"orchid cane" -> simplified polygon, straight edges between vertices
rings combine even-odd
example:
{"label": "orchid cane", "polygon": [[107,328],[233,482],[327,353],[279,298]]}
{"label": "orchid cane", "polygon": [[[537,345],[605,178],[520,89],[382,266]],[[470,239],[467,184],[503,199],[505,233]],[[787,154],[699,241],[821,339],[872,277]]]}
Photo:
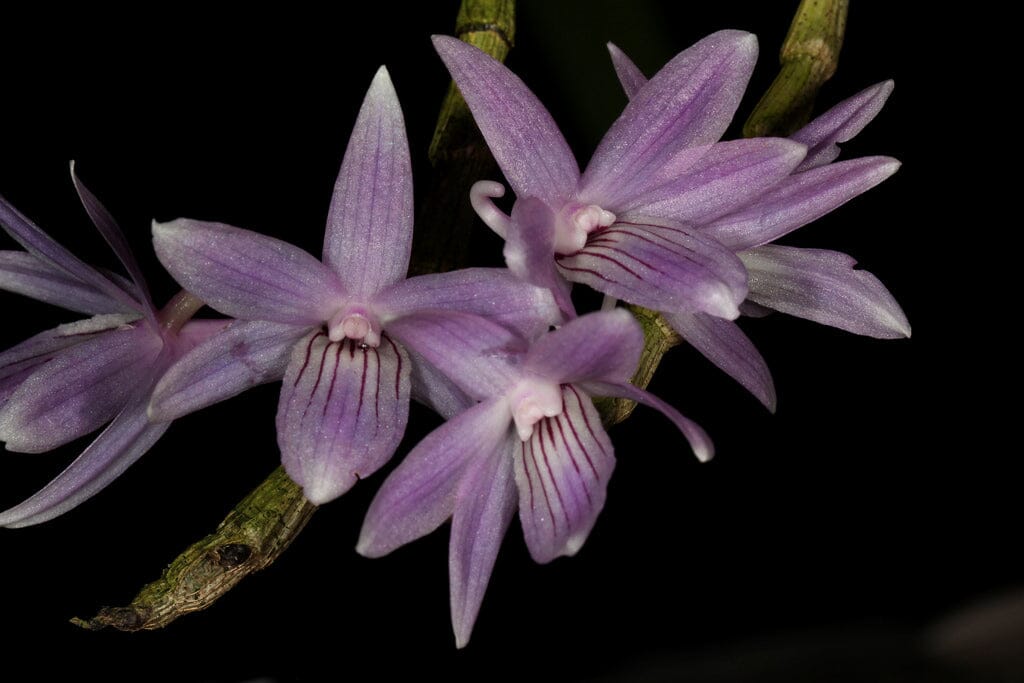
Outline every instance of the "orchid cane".
{"label": "orchid cane", "polygon": [[0,225],[28,251],[0,251],[0,287],[93,317],[36,335],[0,354],[0,436],[9,451],[33,453],[48,451],[110,424],[61,474],[24,502],[0,513],[0,526],[17,527],[41,523],[72,509],[102,489],[150,449],[171,423],[149,423],[146,412],[152,390],[171,363],[224,326],[224,320],[188,321],[203,303],[183,291],[160,312],[154,308],[148,287],[120,229],[106,209],[78,179],[72,163],[72,180],[86,211],[130,275],[130,281],[84,264],[0,197]]}
{"label": "orchid cane", "polygon": [[284,378],[277,416],[277,430],[284,468],[312,503],[322,504],[345,493],[356,481],[373,473],[392,456],[405,430],[414,370],[424,398],[447,415],[461,407],[464,397],[425,363],[412,361],[406,349],[417,350],[412,324],[398,324],[425,310],[456,309],[489,316],[528,334],[547,327],[558,315],[548,292],[518,280],[503,269],[472,269],[405,279],[412,237],[412,183],[409,153],[400,106],[386,68],[379,68],[360,110],[335,187],[324,244],[323,262],[286,242],[230,226],[184,219],[153,226],[157,256],[177,280],[219,311],[239,320],[178,363],[156,389],[150,413],[157,419],[170,419],[224,399],[260,383]]}

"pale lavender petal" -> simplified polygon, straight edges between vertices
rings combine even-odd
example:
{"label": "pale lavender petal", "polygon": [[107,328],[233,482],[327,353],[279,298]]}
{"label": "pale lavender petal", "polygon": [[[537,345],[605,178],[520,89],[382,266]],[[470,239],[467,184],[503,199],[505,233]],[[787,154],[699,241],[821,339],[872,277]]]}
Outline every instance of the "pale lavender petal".
{"label": "pale lavender petal", "polygon": [[735,251],[740,251],[771,242],[794,230],[815,220],[882,182],[899,168],[900,162],[888,157],[866,157],[834,163],[792,176],[746,207],[723,217],[704,227],[702,232]]}
{"label": "pale lavender petal", "polygon": [[457,647],[462,649],[468,642],[475,622],[501,545],[516,510],[516,491],[510,458],[510,445],[518,441],[506,428],[506,436],[498,447],[476,453],[459,486],[453,517],[449,549],[450,600],[452,624]]}
{"label": "pale lavender petal", "polygon": [[746,296],[746,270],[733,253],[711,239],[680,225],[670,225],[666,220],[656,224],[622,219],[610,227],[591,234],[584,249],[571,256],[556,258],[559,267],[569,280],[586,284],[599,291],[625,301],[657,310],[703,312],[732,319],[738,316],[738,305]]}
{"label": "pale lavender petal", "polygon": [[136,396],[101,434],[60,474],[38,492],[20,504],[0,513],[0,526],[23,527],[48,521],[72,509],[102,490],[149,450],[168,428],[170,423],[152,424],[147,420],[145,392],[141,392],[143,397]]}
{"label": "pale lavender petal", "polygon": [[577,385],[592,396],[610,396],[626,398],[656,409],[669,418],[686,438],[698,459],[703,462],[710,460],[714,454],[714,447],[712,441],[701,427],[691,420],[680,413],[674,408],[649,392],[640,389],[630,384],[595,381],[591,381]]}
{"label": "pale lavender petal", "polygon": [[427,406],[446,419],[450,419],[473,405],[475,401],[451,380],[422,356],[409,348],[405,347],[411,361],[411,398]]}
{"label": "pale lavender petal", "polygon": [[517,196],[531,196],[560,205],[575,192],[580,170],[571,150],[549,113],[522,81],[502,64],[478,49],[454,38],[434,35],[434,45],[466,101],[494,157]]}
{"label": "pale lavender petal", "polygon": [[776,395],[772,376],[763,358],[751,341],[734,322],[703,314],[694,314],[663,312],[665,318],[675,331],[713,363],[733,378],[749,391],[771,411],[775,411]]}
{"label": "pale lavender petal", "polygon": [[5,405],[7,401],[24,381],[43,363],[49,358],[44,358],[37,361],[26,364],[19,368],[11,370],[0,377],[0,410]]}
{"label": "pale lavender petal", "polygon": [[511,417],[503,400],[499,398],[477,404],[446,422],[429,434],[407,455],[381,486],[369,508],[361,530],[357,551],[366,557],[380,557],[436,529],[453,514],[458,487],[467,464],[477,459],[489,459],[492,454],[507,442]]}
{"label": "pale lavender petal", "polygon": [[83,262],[55,241],[25,217],[0,196],[0,226],[29,252],[47,264],[70,275],[115,301],[119,302],[124,309],[142,312],[145,307],[144,303],[136,300],[111,279]]}
{"label": "pale lavender petal", "polygon": [[343,494],[360,479],[372,474],[392,456],[403,436],[407,422],[410,396],[410,361],[405,351],[386,334],[382,334],[380,346],[362,348],[354,339],[330,343],[325,332],[317,330],[304,337],[294,348],[283,380],[276,424],[283,465],[290,477],[303,488],[305,497],[318,506]]}
{"label": "pale lavender petal", "polygon": [[803,145],[783,138],[753,138],[716,143],[682,175],[652,190],[643,192],[624,206],[620,211],[655,217],[665,217],[688,224],[704,223],[745,205],[788,176],[805,156],[806,149]]}
{"label": "pale lavender petal", "polygon": [[329,212],[323,252],[324,262],[334,269],[347,291],[366,297],[405,277],[409,262],[413,227],[413,193],[411,164],[401,108],[387,70],[382,66],[377,72],[366,95],[351,135],[335,187]]}
{"label": "pale lavender petal", "polygon": [[445,273],[429,274],[411,278],[393,285],[373,299],[374,308],[382,318],[382,324],[386,328],[389,320],[421,310],[455,310],[482,316],[511,328],[529,339],[558,321],[558,310],[549,291],[523,281],[504,268],[471,268]]}
{"label": "pale lavender petal", "polygon": [[6,441],[7,450],[23,452],[44,452],[93,431],[114,417],[137,390],[141,381],[147,380],[162,348],[161,338],[144,326],[109,332],[69,348],[54,357],[24,381],[0,411],[0,440]]}
{"label": "pale lavender petal", "polygon": [[544,202],[532,197],[519,198],[514,205],[503,254],[509,270],[521,279],[550,291],[564,319],[574,319],[576,313],[570,297],[569,283],[559,273],[554,263],[556,216]]}
{"label": "pale lavender petal", "polygon": [[85,210],[96,227],[125,268],[133,283],[132,292],[139,301],[145,304],[145,315],[155,322],[155,311],[147,283],[122,231],[108,210],[80,180],[75,171],[75,162],[71,161],[70,168],[72,181]]}
{"label": "pale lavender petal", "polygon": [[630,58],[619,48],[610,41],[607,45],[616,75],[627,97],[632,98],[648,80]]}
{"label": "pale lavender petal", "polygon": [[479,316],[452,311],[423,311],[392,321],[386,330],[400,342],[422,356],[473,398],[481,400],[502,394],[519,375],[518,365],[527,346],[524,339],[509,329]]}
{"label": "pale lavender petal", "polygon": [[574,555],[583,544],[605,502],[607,485],[615,465],[612,443],[601,425],[600,418],[589,396],[574,385],[562,386],[563,410],[562,415],[537,422],[530,440],[519,442],[513,452],[513,461],[519,497],[520,518],[529,552],[536,562],[546,563],[561,555]]}
{"label": "pale lavender petal", "polygon": [[783,312],[862,335],[887,339],[911,336],[911,328],[904,313],[892,295],[878,279],[867,271],[853,269],[856,261],[848,255],[833,251],[768,245],[739,254],[750,272],[750,297],[754,302]]}
{"label": "pale lavender petal", "polygon": [[0,251],[0,288],[73,311],[90,314],[138,311],[138,305],[130,308],[117,300],[61,270],[56,268],[26,252],[16,251]]}
{"label": "pale lavender petal", "polygon": [[726,130],[743,94],[757,57],[757,40],[752,34],[729,30],[712,34],[676,56],[645,85],[639,89],[603,139],[583,175],[580,185],[580,196],[584,202],[598,204],[610,211],[618,211],[618,206],[652,185],[651,179],[663,177],[667,166],[671,174],[672,159],[681,151],[716,142]]}
{"label": "pale lavender petal", "polygon": [[626,309],[616,309],[605,312],[595,312],[573,320],[556,330],[543,335],[532,345],[523,363],[524,369],[543,378],[559,384],[595,379],[611,381],[628,381],[634,374],[644,342],[644,336],[640,325]]}
{"label": "pale lavender petal", "polygon": [[153,236],[156,253],[162,263],[183,287],[220,312],[239,319],[252,320],[256,319],[296,325],[314,325],[329,320],[346,298],[342,287],[333,271],[308,253],[286,242],[253,232],[224,224],[178,219],[168,223],[153,223]]}
{"label": "pale lavender petal", "polygon": [[150,418],[155,421],[165,421],[174,419],[229,398],[258,385],[279,380],[283,377],[294,347],[310,328],[263,321],[236,321],[220,333],[195,347],[167,370],[154,391],[150,405]]}
{"label": "pale lavender petal", "polygon": [[763,318],[768,316],[775,312],[774,310],[752,302],[748,299],[740,305],[740,311],[742,316],[754,318]]}
{"label": "pale lavender petal", "polygon": [[124,318],[120,316],[108,316],[104,315],[57,327],[38,334],[0,353],[0,378],[22,370],[29,365],[34,366],[49,359],[57,352],[90,339],[100,332],[119,327],[125,323]]}
{"label": "pale lavender petal", "polygon": [[808,148],[808,155],[796,170],[801,172],[827,164],[836,159],[840,153],[838,143],[846,142],[856,136],[881,110],[893,89],[894,83],[891,79],[870,87],[835,106],[809,123],[791,136],[793,140],[805,144]]}

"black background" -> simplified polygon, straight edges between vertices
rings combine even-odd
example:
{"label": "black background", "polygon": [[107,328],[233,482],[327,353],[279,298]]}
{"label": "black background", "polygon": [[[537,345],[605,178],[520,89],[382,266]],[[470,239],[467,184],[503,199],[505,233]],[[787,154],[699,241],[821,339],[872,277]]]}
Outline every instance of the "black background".
{"label": "black background", "polygon": [[[949,610],[1016,585],[1024,568],[1009,552],[1021,511],[1000,465],[1010,453],[992,447],[982,396],[960,382],[978,371],[962,339],[977,317],[955,298],[965,273],[952,270],[964,246],[944,239],[959,210],[939,178],[951,173],[936,148],[950,113],[933,98],[940,51],[925,18],[893,10],[894,3],[853,2],[840,69],[818,100],[826,106],[880,80],[895,78],[896,91],[880,117],[846,149],[845,157],[885,153],[905,162],[896,177],[786,240],[849,252],[891,288],[915,328],[912,340],[870,340],[780,315],[743,324],[773,369],[780,400],[774,416],[689,348],[670,353],[651,388],[704,426],[717,443],[717,458],[700,466],[666,420],[645,411],[613,430],[619,461],[605,510],[580,555],[542,567],[531,562],[515,523],[502,551],[469,648],[455,651],[448,622],[446,528],[380,561],[363,560],[353,550],[362,515],[383,473],[323,509],[277,565],[243,583],[213,608],[154,633],[83,632],[66,622],[106,604],[124,604],[187,544],[209,531],[277,462],[273,424],[277,387],[272,385],[180,421],[150,453],[95,499],[44,526],[0,532],[0,584],[4,590],[4,659],[25,662],[44,676],[103,673],[108,680],[243,681],[263,677],[279,681],[408,676],[691,680],[945,680],[952,675],[920,654],[919,633]],[[229,14],[167,5],[150,14],[12,14],[5,22],[0,139],[0,193],[55,237],[91,262],[113,265],[77,202],[67,174],[68,159],[125,228],[161,301],[176,291],[149,248],[149,220],[183,216],[222,221],[282,237],[318,254],[330,193],[359,103],[379,63],[388,65],[404,108],[419,189],[430,170],[425,156],[447,75],[430,47],[429,34],[452,32],[457,1],[410,6],[347,6],[341,14],[283,10]],[[516,47],[508,63],[548,106],[583,163],[624,103],[603,45],[614,40],[650,75],[674,54],[714,30],[737,27],[759,34],[762,58],[736,122],[741,123],[771,79],[794,2],[669,3],[561,2],[521,2]],[[84,440],[49,455],[4,454],[0,466],[0,508],[16,503],[54,475],[88,442]],[[2,348],[72,316],[31,301],[0,293]],[[438,422],[416,407],[402,453]],[[495,259],[500,243],[483,239],[487,259]],[[42,647],[42,658],[27,655],[29,643]]]}

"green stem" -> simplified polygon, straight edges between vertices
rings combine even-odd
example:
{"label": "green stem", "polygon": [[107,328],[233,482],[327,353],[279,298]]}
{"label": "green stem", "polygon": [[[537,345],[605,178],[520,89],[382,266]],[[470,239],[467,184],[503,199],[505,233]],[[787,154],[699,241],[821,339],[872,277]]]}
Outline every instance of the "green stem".
{"label": "green stem", "polygon": [[802,0],[780,52],[780,72],[745,124],[743,132],[746,137],[775,135],[786,136],[796,131],[809,119],[818,90],[835,73],[844,35],[849,0]]}
{"label": "green stem", "polygon": [[[168,566],[158,580],[143,587],[128,607],[103,607],[92,620],[72,619],[72,624],[96,630],[108,626],[127,631],[159,629],[185,614],[207,608],[247,576],[271,564],[298,535],[317,508],[302,496],[302,491],[279,467],[230,512],[214,533],[191,545]],[[468,200],[469,186],[496,167],[459,92],[451,85],[439,117],[429,157],[436,168],[430,191],[415,232],[411,273],[442,272],[467,264],[469,236],[475,218]],[[463,0],[456,22],[456,35],[503,61],[511,47],[514,30],[514,0]],[[195,301],[184,291],[165,308],[171,320],[177,321]]]}

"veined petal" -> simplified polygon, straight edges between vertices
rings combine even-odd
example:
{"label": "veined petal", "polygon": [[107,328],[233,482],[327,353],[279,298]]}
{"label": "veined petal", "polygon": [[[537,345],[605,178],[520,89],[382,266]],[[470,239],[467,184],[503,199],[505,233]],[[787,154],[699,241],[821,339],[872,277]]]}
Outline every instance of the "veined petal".
{"label": "veined petal", "polygon": [[604,293],[635,304],[658,310],[701,312],[732,319],[738,316],[738,305],[746,296],[746,270],[734,254],[713,240],[680,225],[646,223],[639,218],[634,221],[621,220],[609,227],[591,234],[584,249],[571,256],[557,258],[558,267],[572,281],[584,283]]}
{"label": "veined petal", "polygon": [[634,374],[644,342],[643,330],[633,316],[623,308],[606,312],[596,312],[582,316],[539,338],[531,347],[524,361],[523,368],[558,385],[593,379],[627,382]]}
{"label": "veined petal", "polygon": [[479,316],[453,311],[425,311],[402,317],[389,323],[388,332],[403,344],[422,356],[473,398],[481,400],[502,394],[518,376],[520,360],[526,348],[526,342],[511,330]]}
{"label": "veined petal", "polygon": [[566,319],[574,318],[576,313],[570,297],[569,284],[558,272],[554,262],[555,246],[556,217],[550,207],[540,200],[532,197],[522,197],[515,202],[503,252],[506,263],[510,271],[525,281],[547,289],[551,292],[562,316]]}
{"label": "veined petal", "polygon": [[277,416],[277,430],[283,465],[290,477],[303,488],[306,498],[318,506],[343,494],[360,479],[373,473],[391,457],[401,440],[407,423],[410,394],[410,361],[403,349],[383,333],[380,346],[361,348],[357,341],[330,342],[325,332],[316,330],[305,337],[295,346],[284,377]]}
{"label": "veined petal", "polygon": [[152,424],[146,418],[147,391],[136,392],[136,394],[109,426],[58,476],[38,492],[20,504],[0,513],[0,526],[23,527],[48,521],[74,508],[97,493],[119,476],[151,447],[169,427],[170,423]]}
{"label": "veined petal", "polygon": [[21,367],[11,370],[2,376],[0,376],[0,410],[19,387],[41,364],[45,362],[48,358],[43,359],[30,363],[26,363]]}
{"label": "veined petal", "polygon": [[89,314],[137,312],[138,306],[130,308],[101,291],[60,269],[56,268],[26,252],[18,251],[0,251],[0,288],[73,311]]}
{"label": "veined petal", "polygon": [[700,426],[654,395],[630,384],[598,381],[589,381],[578,385],[580,389],[593,396],[610,396],[626,398],[659,410],[664,415],[670,419],[686,438],[698,459],[703,462],[710,460],[714,454],[714,448],[712,442],[706,433]]}
{"label": "veined petal", "polygon": [[609,41],[607,45],[616,75],[627,97],[632,98],[648,80],[634,62],[617,46]]}
{"label": "veined petal", "polygon": [[449,549],[450,598],[452,624],[458,649],[464,647],[468,642],[502,542],[514,515],[516,507],[516,491],[510,458],[510,447],[517,439],[506,429],[504,438],[496,448],[478,452],[473,459],[459,485],[453,517]]}
{"label": "veined petal", "polygon": [[454,38],[434,35],[434,45],[466,101],[495,159],[515,192],[519,196],[532,196],[559,205],[574,193],[580,176],[577,163],[567,143],[547,110],[521,80],[503,65],[480,50]]}
{"label": "veined petal", "polygon": [[434,530],[453,514],[458,488],[468,463],[488,459],[507,442],[511,417],[503,400],[496,398],[475,405],[452,418],[425,437],[402,461],[386,479],[369,507],[360,535],[357,551],[366,557],[380,557]]}
{"label": "veined petal", "polygon": [[722,217],[704,227],[701,232],[735,251],[741,251],[771,242],[794,230],[815,220],[882,182],[899,168],[900,162],[888,157],[866,157],[831,164],[791,176],[746,207]]}
{"label": "veined petal", "polygon": [[563,411],[559,416],[544,419],[536,424],[531,439],[518,443],[513,453],[515,478],[519,493],[519,510],[526,543],[535,562],[546,563],[561,555],[574,555],[583,544],[605,502],[606,488],[615,464],[613,448],[589,396],[573,385],[566,385],[562,387]]}
{"label": "veined petal", "polygon": [[867,271],[853,269],[856,262],[851,256],[833,251],[768,245],[739,254],[750,272],[750,297],[754,302],[780,311],[859,334],[879,338],[910,337],[911,329],[906,317],[895,299],[880,281]]}
{"label": "veined petal", "polygon": [[124,309],[143,313],[146,304],[135,299],[111,279],[83,262],[55,241],[25,217],[0,196],[0,226],[30,253],[57,270],[61,270],[121,304]]}
{"label": "veined petal", "polygon": [[622,210],[649,216],[664,217],[691,224],[707,222],[748,203],[788,176],[804,158],[806,149],[803,145],[783,138],[754,138],[721,142],[714,145],[682,175],[652,190],[643,192],[627,204]]}
{"label": "veined petal", "polygon": [[801,172],[830,163],[840,155],[838,144],[849,140],[856,136],[881,110],[893,89],[894,83],[891,79],[870,87],[840,103],[816,118],[791,136],[793,140],[805,144],[808,148],[808,155],[796,170]]}
{"label": "veined petal", "polygon": [[155,421],[172,420],[231,397],[257,385],[278,380],[283,377],[294,347],[310,328],[263,321],[235,321],[221,332],[200,344],[170,367],[164,374],[153,393],[150,405],[150,418]]}
{"label": "veined petal", "polygon": [[248,320],[257,319],[296,325],[314,325],[328,320],[345,298],[344,290],[333,271],[308,253],[286,242],[253,232],[224,224],[178,219],[168,223],[153,223],[154,246],[159,259],[180,284],[216,310],[233,317]]}
{"label": "veined petal", "polygon": [[379,294],[372,303],[383,319],[382,323],[386,328],[389,320],[421,310],[455,310],[482,316],[511,328],[529,339],[558,321],[558,311],[550,291],[523,281],[504,268],[471,268],[452,272],[421,275],[398,283]]}
{"label": "veined petal", "polygon": [[324,262],[334,270],[348,292],[366,297],[386,286],[403,279],[408,268],[413,228],[413,193],[411,164],[402,111],[388,72],[382,65],[377,72],[367,93],[354,126],[335,186],[329,213],[323,252]]}
{"label": "veined petal", "polygon": [[91,432],[114,417],[137,390],[141,382],[148,381],[152,373],[152,367],[162,348],[162,340],[145,325],[111,331],[67,349],[54,357],[25,380],[0,411],[0,440],[5,441],[8,450],[23,452],[44,452]]}
{"label": "veined petal", "polygon": [[776,395],[772,376],[763,358],[751,341],[734,322],[700,313],[694,314],[663,312],[664,317],[675,331],[709,360],[733,378],[749,391],[771,411],[775,411]]}
{"label": "veined petal", "polygon": [[127,271],[133,283],[132,292],[137,300],[145,305],[143,313],[155,323],[155,310],[147,284],[140,268],[119,226],[106,208],[80,180],[75,171],[75,162],[71,161],[70,168],[72,181],[87,214]]}
{"label": "veined petal", "polygon": [[752,34],[729,30],[712,34],[678,55],[636,92],[623,112],[602,140],[584,173],[580,185],[581,201],[598,204],[611,211],[619,211],[619,206],[652,185],[652,179],[659,178],[670,160],[682,150],[716,142],[726,130],[742,96],[757,57],[757,40]]}

